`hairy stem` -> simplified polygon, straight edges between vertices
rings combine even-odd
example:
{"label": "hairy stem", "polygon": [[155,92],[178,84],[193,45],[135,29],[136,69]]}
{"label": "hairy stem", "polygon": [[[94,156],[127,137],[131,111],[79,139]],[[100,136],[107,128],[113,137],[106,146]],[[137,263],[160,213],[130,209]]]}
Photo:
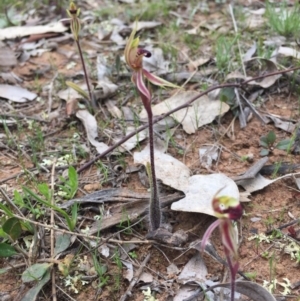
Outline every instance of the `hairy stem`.
{"label": "hairy stem", "polygon": [[151,193],[149,213],[150,220],[151,230],[154,231],[160,227],[161,221],[161,213],[160,202],[159,198],[157,182],[155,170],[154,149],[154,144],[153,121],[153,116],[151,106],[149,106],[146,110],[148,115],[149,135],[150,158],[150,168],[147,168],[150,185]]}
{"label": "hairy stem", "polygon": [[95,100],[91,91],[91,90],[89,82],[86,68],[83,56],[82,51],[80,44],[79,39],[75,39],[79,53],[84,73],[84,75],[85,79],[89,94],[90,101],[91,105],[94,110],[96,109],[96,105]]}
{"label": "hairy stem", "polygon": [[237,273],[238,267],[239,266],[237,262],[235,263],[233,263],[228,253],[225,249],[226,257],[228,264],[230,272],[231,280],[231,299],[229,300],[234,301],[235,299],[235,278]]}

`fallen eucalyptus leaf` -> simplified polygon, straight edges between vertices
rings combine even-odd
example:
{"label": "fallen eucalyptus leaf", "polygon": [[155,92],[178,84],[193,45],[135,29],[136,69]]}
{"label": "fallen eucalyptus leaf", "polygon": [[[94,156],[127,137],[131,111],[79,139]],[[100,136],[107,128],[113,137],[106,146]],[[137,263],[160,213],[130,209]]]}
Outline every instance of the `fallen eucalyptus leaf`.
{"label": "fallen eucalyptus leaf", "polygon": [[243,62],[245,62],[251,60],[252,57],[255,53],[257,49],[257,45],[255,41],[254,43],[248,50],[243,57]]}
{"label": "fallen eucalyptus leaf", "polygon": [[171,205],[171,209],[174,210],[188,212],[195,212],[202,213],[210,215],[215,216],[214,211],[212,207],[212,200],[216,193],[221,189],[223,189],[216,195],[221,196],[228,196],[233,197],[239,200],[239,191],[237,186],[233,180],[223,174],[219,173],[220,174],[201,175],[197,175],[191,176],[188,180],[188,186],[185,186],[183,191],[186,196],[182,199],[177,202],[175,202]]}
{"label": "fallen eucalyptus leaf", "polygon": [[[256,81],[254,80],[249,82],[248,85],[255,85],[259,86],[263,88],[268,88],[274,84],[282,75],[281,74],[277,74],[275,75],[266,77],[262,79]],[[247,61],[247,64],[258,62],[261,64],[264,63],[266,67],[262,69],[260,73],[265,72],[269,73],[277,71],[277,69],[276,64],[272,61],[267,59],[259,58],[260,59],[256,58]],[[227,75],[226,80],[233,79],[238,79],[249,80],[253,78],[251,77],[245,76],[241,73],[239,71],[235,71]]]}
{"label": "fallen eucalyptus leaf", "polygon": [[265,115],[265,117],[270,118],[274,123],[275,127],[279,128],[287,132],[292,133],[293,133],[297,125],[290,121],[284,121],[279,117],[281,116],[277,116],[270,114],[269,115]]}
{"label": "fallen eucalyptus leaf", "polygon": [[162,24],[160,23],[162,22],[152,21],[138,21],[134,22],[131,26],[131,28],[136,28],[137,32],[138,31],[142,29],[151,29],[156,27]]}
{"label": "fallen eucalyptus leaf", "polygon": [[68,29],[60,22],[56,22],[58,23],[53,23],[45,25],[31,26],[17,26],[9,27],[2,29],[0,29],[0,40],[10,39],[14,39],[20,37],[28,36],[38,34],[42,34],[50,32],[62,33]]}
{"label": "fallen eucalyptus leaf", "polygon": [[187,284],[186,283],[191,281],[204,282],[208,273],[207,268],[203,259],[199,252],[196,252],[196,253],[188,262],[184,267],[182,271],[178,276],[177,281],[183,284]]}
{"label": "fallen eucalyptus leaf", "polygon": [[77,111],[76,115],[82,122],[86,130],[88,140],[89,140],[92,145],[96,147],[98,153],[100,154],[107,150],[108,147],[109,146],[102,142],[98,142],[96,139],[98,136],[97,126],[97,122],[94,116],[90,114],[87,110],[80,110],[78,111]]}
{"label": "fallen eucalyptus leaf", "polygon": [[[187,108],[182,109],[172,114],[171,116],[180,123],[182,124],[184,130],[189,134],[195,133],[196,129],[197,129],[204,125],[212,122],[216,117],[225,113],[230,109],[229,105],[218,100],[211,100],[206,95],[199,98],[191,105]],[[160,103],[152,107],[153,114],[154,116],[161,115],[185,103],[198,94],[197,92],[193,91],[183,91],[185,92],[180,92]],[[145,118],[148,116],[144,108],[139,116],[141,118]]]}
{"label": "fallen eucalyptus leaf", "polygon": [[[188,167],[184,164],[178,160],[171,156],[160,151],[155,149],[155,158],[156,174],[157,178],[161,180],[164,184],[176,189],[183,191],[187,189],[188,183],[188,179],[190,175],[190,171]],[[141,152],[134,152],[134,162],[145,165],[150,162],[149,147],[150,146],[146,146]]]}
{"label": "fallen eucalyptus leaf", "polygon": [[34,93],[27,90],[23,88],[18,86],[14,86],[5,84],[1,84],[0,87],[0,98],[4,98],[15,102],[22,103],[34,100],[37,96],[38,95]]}
{"label": "fallen eucalyptus leaf", "polygon": [[0,67],[4,67],[13,66],[17,65],[17,60],[14,52],[13,49],[10,48],[5,46],[6,45],[2,42],[0,42]]}
{"label": "fallen eucalyptus leaf", "polygon": [[260,190],[277,181],[287,177],[292,177],[296,175],[300,174],[300,173],[290,173],[292,174],[287,174],[285,175],[272,180],[266,178],[259,174],[254,178],[245,180],[237,181],[237,184],[241,186],[249,193],[251,193]]}
{"label": "fallen eucalyptus leaf", "polygon": [[289,47],[285,47],[281,46],[276,52],[278,54],[282,54],[280,55],[295,57],[293,58],[299,59],[300,57],[300,52],[294,49]]}

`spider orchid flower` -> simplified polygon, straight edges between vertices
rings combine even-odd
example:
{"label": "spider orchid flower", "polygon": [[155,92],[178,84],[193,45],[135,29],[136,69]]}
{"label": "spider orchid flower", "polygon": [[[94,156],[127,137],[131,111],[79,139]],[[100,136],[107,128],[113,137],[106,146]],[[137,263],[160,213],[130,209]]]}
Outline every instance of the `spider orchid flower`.
{"label": "spider orchid flower", "polygon": [[212,224],[210,226],[205,233],[201,245],[201,249],[204,249],[205,245],[215,228],[219,226],[223,247],[224,245],[225,254],[231,256],[235,259],[237,258],[237,247],[236,240],[237,242],[235,231],[232,222],[237,220],[241,217],[243,212],[242,207],[238,200],[234,198],[226,196],[222,196],[218,197],[215,196],[213,199],[212,204],[215,214],[218,219]]}
{"label": "spider orchid flower", "polygon": [[144,103],[144,105],[146,100],[149,107],[151,100],[151,94],[145,84],[144,79],[145,78],[155,85],[163,87],[170,87],[177,88],[179,87],[149,72],[143,68],[143,57],[151,57],[151,52],[145,49],[139,47],[139,37],[134,38],[137,31],[137,22],[127,42],[124,53],[126,62],[128,66],[132,69],[133,73],[132,78],[133,83],[135,84],[139,92]]}
{"label": "spider orchid flower", "polygon": [[69,9],[67,9],[67,13],[70,18],[71,28],[72,33],[75,40],[77,41],[78,39],[79,33],[81,28],[80,19],[78,18],[80,13],[80,9],[78,8],[77,7],[74,2],[71,2],[69,6]]}
{"label": "spider orchid flower", "polygon": [[[231,197],[225,196],[216,197],[216,194],[212,201],[212,205],[215,215],[218,219],[212,224],[208,228],[203,237],[201,244],[201,250],[203,251],[208,240],[214,230],[218,226],[220,232],[223,246],[227,261],[229,266],[231,277],[231,300],[234,300],[234,295],[235,277],[238,270],[239,264],[237,260],[238,256],[237,251],[237,239],[235,230],[232,221],[236,221],[242,216],[243,210],[241,205],[237,199]],[[217,194],[220,192],[218,190]]]}

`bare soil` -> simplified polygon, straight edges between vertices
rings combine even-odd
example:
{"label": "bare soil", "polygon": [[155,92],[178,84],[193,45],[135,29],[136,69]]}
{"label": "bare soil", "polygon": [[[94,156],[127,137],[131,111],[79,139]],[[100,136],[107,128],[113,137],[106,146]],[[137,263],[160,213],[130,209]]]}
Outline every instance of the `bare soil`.
{"label": "bare soil", "polygon": [[[252,275],[252,280],[260,284],[275,279],[282,283],[286,277],[292,284],[300,281],[299,266],[275,241],[269,243],[265,241],[260,242],[256,239],[249,240],[256,234],[264,233],[292,221],[293,217],[298,218],[300,214],[300,194],[292,178],[288,177],[274,183],[260,191],[253,193],[250,197],[250,201],[243,203],[245,214],[238,223],[240,239],[239,255],[240,261],[240,271]],[[241,130],[237,119],[233,125],[234,133],[226,131],[233,119],[233,113],[229,112],[219,120],[198,130],[195,134],[187,135],[179,125],[174,136],[174,141],[185,149],[184,154],[179,154],[179,150],[170,144],[167,152],[191,168],[192,174],[207,174],[213,172],[220,172],[232,177],[242,174],[255,162],[261,158],[259,154],[261,150],[258,140],[272,130],[276,133],[278,141],[292,136],[276,128],[273,123],[264,125],[253,116],[246,128]],[[152,274],[154,278],[151,288],[157,292],[156,299],[161,301],[170,300],[180,286],[176,281],[177,275],[167,275],[167,268],[172,262],[181,270],[197,251],[191,250],[184,252],[175,248],[149,245],[137,245],[135,250],[137,257],[135,261],[138,266],[150,251],[151,257],[144,271]],[[81,70],[80,63],[72,70],[65,69],[69,60],[62,54],[75,48],[72,40],[66,45],[61,45],[59,51],[47,52],[38,57],[33,57],[21,66],[16,66],[12,72],[25,79],[22,87],[32,89],[36,84],[35,75],[41,65],[48,70],[38,77],[38,83],[41,87],[53,77],[53,70],[46,68],[53,65],[65,76],[72,76]],[[104,259],[110,279],[103,289],[95,288],[95,279],[85,286],[80,287],[78,295],[66,289],[73,299],[58,291],[58,300],[118,300],[128,287],[129,283],[124,276],[125,268],[120,272],[113,260]],[[29,158],[25,156],[21,160],[14,148],[8,145],[0,148],[0,184],[11,197],[13,191],[28,183],[23,171],[34,167],[31,158],[32,154],[28,154]],[[49,123],[41,123],[46,149],[55,149],[60,143],[73,134],[71,123],[84,134],[84,128],[75,117],[67,118],[65,103],[55,97],[52,108],[60,108],[60,115]],[[174,231],[181,229],[188,233],[189,239],[185,247],[191,242],[201,237],[214,218],[198,213],[175,212],[167,208],[163,210],[165,220],[172,223]],[[281,90],[279,86],[275,94],[273,88],[271,97],[266,90],[264,97],[265,103],[260,107],[260,111],[282,116],[287,119],[300,120],[298,95],[289,92],[289,87]],[[29,289],[30,285],[23,285],[20,276],[25,267],[20,267],[0,276],[0,292],[9,294],[12,299],[5,299],[0,294],[0,300],[17,300]],[[112,187],[113,182],[100,184],[98,168],[94,165],[80,174],[80,189],[78,196],[105,188]],[[217,163],[213,165],[210,172],[200,165],[198,149],[204,144],[216,144],[222,146],[222,153]],[[204,254],[210,277],[215,280],[229,280],[225,267]],[[269,156],[268,165],[284,162],[299,164],[300,155],[288,154],[284,151],[274,150]],[[47,101],[22,105],[15,112],[33,117],[47,109]],[[133,172],[120,185],[138,192],[147,192],[147,188],[142,185],[137,174]],[[145,237],[147,233],[147,222],[133,227],[133,234],[119,234],[119,239],[126,240]],[[145,298],[140,288],[146,285],[142,281],[133,287],[131,300],[141,301]],[[220,256],[225,257],[217,230],[211,238]],[[35,176],[40,181],[50,182],[50,175],[34,169]],[[299,301],[300,290],[299,285],[284,300]],[[47,285],[38,300],[51,300],[51,286]],[[83,214],[86,219],[82,225],[89,225],[89,218],[93,218],[94,213],[88,211]],[[133,164],[132,156],[126,155],[124,159],[127,166]],[[105,231],[102,235],[107,236],[120,229],[116,227]],[[283,289],[279,284],[273,293],[279,297]],[[105,159],[104,162],[113,166],[119,163],[113,159]],[[64,284],[59,273],[57,273],[57,283],[63,288]],[[285,235],[291,235],[291,230],[287,227],[281,230]],[[131,105],[140,106],[139,99],[133,99]],[[7,266],[7,261],[0,258],[0,267]],[[18,265],[24,263],[21,258],[10,264]],[[0,100],[0,107],[7,109],[4,99]],[[39,96],[43,98],[48,96],[41,90]],[[247,156],[253,156],[252,161],[243,160]],[[300,229],[296,223],[293,227],[296,233]],[[17,132],[17,126],[12,126],[9,130]],[[80,160],[79,166],[86,162],[89,158]],[[282,237],[277,241],[287,245]],[[4,134],[4,129],[0,126],[0,133]],[[112,129],[115,122],[111,120]],[[118,276],[120,284],[116,285]],[[144,148],[146,142],[139,147]],[[22,139],[22,132],[18,138]],[[272,178],[272,174],[266,176]]]}

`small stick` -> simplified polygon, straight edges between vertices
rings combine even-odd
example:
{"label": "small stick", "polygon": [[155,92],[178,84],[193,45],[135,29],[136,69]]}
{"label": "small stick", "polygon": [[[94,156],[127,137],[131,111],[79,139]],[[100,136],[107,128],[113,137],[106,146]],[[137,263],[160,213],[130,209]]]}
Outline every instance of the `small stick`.
{"label": "small stick", "polygon": [[136,272],[136,274],[131,281],[131,282],[126,291],[122,296],[120,299],[120,301],[125,301],[127,298],[132,296],[132,294],[131,290],[132,290],[134,286],[137,282],[142,273],[144,268],[148,262],[150,258],[151,254],[149,253],[146,257],[142,263],[140,267]]}
{"label": "small stick", "polygon": [[[50,222],[52,227],[53,227],[50,231],[50,238],[51,248],[50,252],[51,259],[54,259],[54,250],[55,244],[54,229],[55,225],[54,212],[53,208],[49,209],[51,210]],[[55,173],[55,169],[56,159],[55,159],[52,166],[51,177],[51,205],[55,205],[54,191],[54,187],[55,179],[54,180]],[[52,299],[53,301],[57,301],[57,297],[55,279],[55,270],[53,267],[51,272],[52,288]]]}

